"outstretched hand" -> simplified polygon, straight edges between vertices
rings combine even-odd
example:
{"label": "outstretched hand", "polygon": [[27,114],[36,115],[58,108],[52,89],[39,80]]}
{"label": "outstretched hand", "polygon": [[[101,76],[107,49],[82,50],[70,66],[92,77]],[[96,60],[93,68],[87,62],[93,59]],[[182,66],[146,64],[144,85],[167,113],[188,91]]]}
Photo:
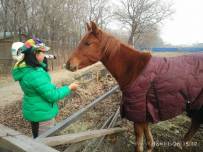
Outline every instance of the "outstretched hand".
{"label": "outstretched hand", "polygon": [[79,84],[80,83],[73,82],[75,83],[71,83],[69,86],[69,88],[73,91],[74,91],[78,88]]}

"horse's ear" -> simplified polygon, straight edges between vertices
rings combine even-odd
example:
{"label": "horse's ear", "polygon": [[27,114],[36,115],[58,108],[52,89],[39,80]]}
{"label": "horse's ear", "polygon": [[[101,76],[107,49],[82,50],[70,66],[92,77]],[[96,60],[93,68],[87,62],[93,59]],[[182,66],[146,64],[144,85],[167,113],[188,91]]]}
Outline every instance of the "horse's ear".
{"label": "horse's ear", "polygon": [[96,24],[92,21],[91,22],[91,27],[93,34],[97,35],[98,33],[98,29]]}
{"label": "horse's ear", "polygon": [[90,31],[91,31],[91,28],[89,24],[87,23],[86,22],[87,30]]}

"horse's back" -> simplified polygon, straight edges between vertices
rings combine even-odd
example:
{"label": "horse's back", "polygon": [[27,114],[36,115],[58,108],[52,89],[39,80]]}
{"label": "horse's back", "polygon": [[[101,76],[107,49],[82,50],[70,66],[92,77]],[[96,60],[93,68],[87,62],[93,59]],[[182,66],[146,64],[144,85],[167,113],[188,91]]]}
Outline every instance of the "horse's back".
{"label": "horse's back", "polygon": [[165,66],[167,70],[166,73],[163,73],[158,76],[157,77],[158,81],[162,81],[164,83],[170,83],[171,89],[175,90],[176,92],[181,94],[184,98],[185,100],[189,100],[191,103],[191,107],[192,109],[196,109],[200,108],[203,104],[203,100],[200,102],[198,98],[200,98],[203,93],[202,91],[203,85],[203,53],[198,53],[196,54],[191,54],[178,57],[170,58],[166,58],[167,62]]}
{"label": "horse's back", "polygon": [[[186,100],[190,100],[191,103],[190,108],[193,109],[199,109],[203,104],[203,94],[201,92],[203,85],[203,53],[201,54],[194,54],[175,57],[171,57],[167,58],[163,57],[152,57],[146,67],[137,79],[127,89],[123,91],[124,115],[131,120],[135,122],[142,122],[148,120],[154,122],[154,123],[160,121],[169,119],[176,116],[180,114],[185,110],[186,104]],[[147,112],[150,116],[150,119],[147,114]]]}
{"label": "horse's back", "polygon": [[156,104],[158,101],[159,108],[159,112],[160,120],[166,120],[171,118],[182,113],[186,108],[186,103],[190,101],[190,109],[200,109],[203,104],[203,100],[202,96],[203,94],[202,90],[203,86],[203,54],[199,53],[201,54],[193,54],[176,57],[168,58],[163,58],[162,68],[154,79],[153,82],[154,82],[154,86],[156,89]]}

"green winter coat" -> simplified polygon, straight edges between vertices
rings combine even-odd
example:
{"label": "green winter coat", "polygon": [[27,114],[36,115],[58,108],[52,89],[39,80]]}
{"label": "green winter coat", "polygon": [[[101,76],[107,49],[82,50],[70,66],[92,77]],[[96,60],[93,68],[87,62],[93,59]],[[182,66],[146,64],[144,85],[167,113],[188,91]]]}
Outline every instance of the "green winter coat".
{"label": "green winter coat", "polygon": [[40,67],[35,68],[28,66],[25,65],[25,63],[21,63],[19,67],[15,66],[12,70],[12,75],[15,81],[19,81],[20,86],[24,93],[22,101],[22,110],[23,116],[26,120],[36,122],[46,121],[51,119],[55,117],[58,113],[58,107],[57,102],[70,94],[71,92],[70,88],[67,86],[65,86],[58,88],[54,85],[51,81],[50,75]]}

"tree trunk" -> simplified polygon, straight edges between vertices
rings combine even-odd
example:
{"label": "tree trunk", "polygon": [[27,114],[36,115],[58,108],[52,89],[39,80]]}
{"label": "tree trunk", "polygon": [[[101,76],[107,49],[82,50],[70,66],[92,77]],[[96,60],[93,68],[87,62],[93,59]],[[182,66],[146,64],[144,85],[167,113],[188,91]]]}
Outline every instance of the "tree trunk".
{"label": "tree trunk", "polygon": [[131,32],[129,39],[128,38],[128,43],[129,45],[133,45],[133,34]]}

